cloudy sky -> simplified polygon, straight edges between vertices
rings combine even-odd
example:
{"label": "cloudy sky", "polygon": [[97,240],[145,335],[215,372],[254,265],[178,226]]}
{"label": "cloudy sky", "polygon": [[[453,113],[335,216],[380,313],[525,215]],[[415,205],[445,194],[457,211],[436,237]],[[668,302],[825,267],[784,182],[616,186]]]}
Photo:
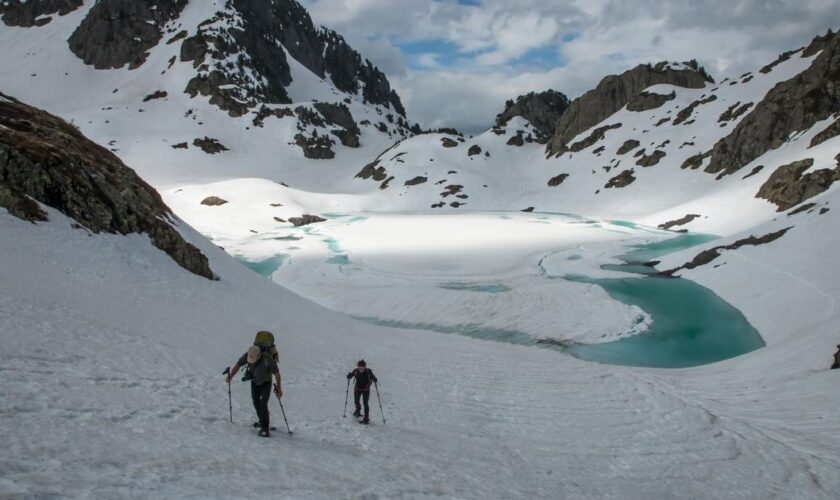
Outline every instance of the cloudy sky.
{"label": "cloudy sky", "polygon": [[335,29],[366,57],[384,71],[403,99],[410,119],[426,127],[454,126],[467,132],[476,132],[489,127],[505,100],[533,90],[557,89],[574,98],[595,85],[603,77],[649,61],[698,59],[714,77],[755,70],[774,59],[778,53],[804,45],[817,34],[840,27],[840,2],[836,0],[300,0],[309,10],[315,22]]}

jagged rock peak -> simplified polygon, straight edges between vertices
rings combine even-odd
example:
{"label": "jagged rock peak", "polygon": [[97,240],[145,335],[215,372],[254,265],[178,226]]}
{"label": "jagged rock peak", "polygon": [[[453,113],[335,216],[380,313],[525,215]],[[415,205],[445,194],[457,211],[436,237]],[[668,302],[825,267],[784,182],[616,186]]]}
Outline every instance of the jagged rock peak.
{"label": "jagged rock peak", "polygon": [[[354,95],[360,94],[364,102],[393,109],[400,117],[406,114],[399,97],[381,71],[347,44],[343,37],[332,30],[314,25],[306,9],[294,0],[229,0],[218,3],[218,10],[198,26],[195,33],[183,31],[171,38],[167,43],[181,42],[181,61],[192,61],[197,73],[185,91],[194,96],[199,94],[211,97],[211,102],[237,117],[261,103],[287,104],[291,102],[286,89],[293,81],[287,53],[321,79],[329,79],[338,90]],[[145,63],[147,51],[160,43],[169,22],[178,19],[188,0],[98,0],[69,39],[70,49],[87,64],[99,69],[119,68],[129,64],[132,69]]]}
{"label": "jagged rock peak", "polygon": [[591,90],[574,100],[558,121],[553,136],[547,145],[547,154],[552,155],[561,154],[569,142],[580,133],[596,125],[624,107],[633,97],[652,85],[667,84],[688,88],[702,88],[708,83],[713,83],[713,79],[695,60],[683,63],[661,62],[655,65],[647,64],[640,65],[619,75],[610,75],[601,80],[595,89]]}
{"label": "jagged rock peak", "polygon": [[83,4],[83,0],[4,0],[0,2],[0,13],[3,21],[6,25],[21,27],[43,26],[51,21],[51,16],[55,14],[63,16],[77,9]]}
{"label": "jagged rock peak", "polygon": [[495,123],[496,127],[502,127],[515,117],[520,116],[529,121],[539,135],[538,140],[544,143],[553,135],[556,123],[569,106],[571,102],[567,96],[560,92],[550,89],[540,93],[533,92],[517,97],[515,101],[509,99],[505,104],[505,108],[503,112],[497,115]]}
{"label": "jagged rock peak", "polygon": [[119,234],[142,233],[147,234],[154,245],[168,254],[182,267],[195,274],[210,279],[215,278],[207,259],[198,248],[187,242],[173,227],[174,218],[156,191],[108,150],[87,139],[76,127],[46,112],[24,104],[0,93],[0,205],[17,217],[33,221],[46,220],[47,216],[36,201],[60,211],[89,231]]}

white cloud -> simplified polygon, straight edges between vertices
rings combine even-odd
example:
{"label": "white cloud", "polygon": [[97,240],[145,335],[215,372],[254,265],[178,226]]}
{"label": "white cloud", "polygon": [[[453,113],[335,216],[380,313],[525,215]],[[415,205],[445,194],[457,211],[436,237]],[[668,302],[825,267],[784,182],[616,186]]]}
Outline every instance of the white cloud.
{"label": "white cloud", "polygon": [[[529,91],[553,88],[574,97],[595,86],[602,77],[629,69],[639,63],[697,58],[714,75],[752,71],[772,60],[780,52],[799,47],[829,28],[840,28],[840,10],[836,0],[580,0],[482,0],[480,6],[463,5],[454,0],[301,0],[317,22],[334,28],[384,70],[403,99],[411,119],[426,127],[453,126],[475,132],[489,125],[506,100]],[[457,54],[412,54],[413,69],[406,70],[406,57],[398,53],[401,42],[443,41],[457,48]],[[535,50],[558,53],[562,63],[552,68],[529,60],[527,55]],[[572,32],[576,37],[563,39]]]}

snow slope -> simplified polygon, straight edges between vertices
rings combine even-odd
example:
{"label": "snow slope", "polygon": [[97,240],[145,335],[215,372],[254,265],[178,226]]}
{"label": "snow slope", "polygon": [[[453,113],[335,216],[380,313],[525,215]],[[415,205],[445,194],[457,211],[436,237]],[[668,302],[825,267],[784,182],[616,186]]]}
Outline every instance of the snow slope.
{"label": "snow slope", "polygon": [[[69,220],[51,212],[52,222],[34,226],[4,214],[0,214],[0,280],[0,340],[3,374],[0,432],[0,491],[4,496],[141,497],[227,497],[269,494],[286,498],[442,498],[643,498],[724,496],[731,498],[832,498],[838,487],[839,426],[836,398],[826,397],[837,384],[836,373],[797,370],[793,378],[787,362],[768,377],[759,360],[771,354],[787,357],[790,346],[770,346],[765,354],[685,371],[642,370],[586,363],[551,351],[431,333],[388,329],[362,324],[315,306],[253,274],[184,228],[209,256],[222,281],[209,282],[183,271],[143,237],[92,236],[69,227]],[[296,435],[262,441],[253,436],[247,388],[234,385],[234,425],[229,424],[221,369],[245,349],[255,330],[268,327],[278,334],[285,385],[285,407]],[[365,428],[341,417],[345,373],[359,357],[365,357],[381,379],[382,398],[388,422]]]}

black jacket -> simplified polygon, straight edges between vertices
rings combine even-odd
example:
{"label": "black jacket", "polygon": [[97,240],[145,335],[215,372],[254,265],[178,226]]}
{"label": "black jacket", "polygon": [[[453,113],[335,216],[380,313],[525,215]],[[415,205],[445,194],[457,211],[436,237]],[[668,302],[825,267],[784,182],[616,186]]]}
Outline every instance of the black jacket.
{"label": "black jacket", "polygon": [[377,378],[374,374],[371,369],[367,368],[364,372],[360,372],[357,367],[346,376],[348,380],[355,377],[355,390],[360,391],[365,391],[369,390],[372,383],[378,382]]}

